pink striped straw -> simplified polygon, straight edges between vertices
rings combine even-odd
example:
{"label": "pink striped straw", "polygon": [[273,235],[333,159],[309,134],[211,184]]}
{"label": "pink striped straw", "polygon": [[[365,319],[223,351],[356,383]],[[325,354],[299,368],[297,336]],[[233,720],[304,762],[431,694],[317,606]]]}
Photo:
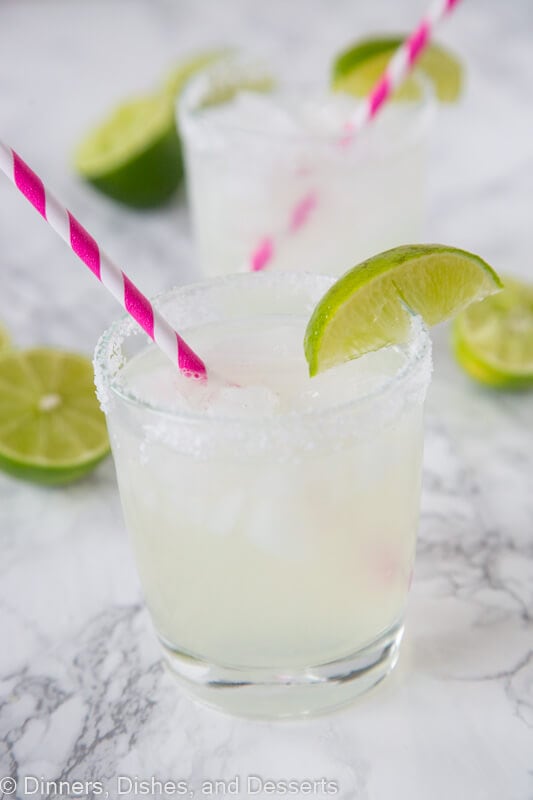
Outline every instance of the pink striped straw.
{"label": "pink striped straw", "polygon": [[[340,147],[349,145],[357,133],[373,120],[397,88],[401,85],[428,44],[437,24],[458,4],[459,0],[435,0],[415,30],[398,48],[390,60],[384,72],[363,102],[359,105],[351,118],[346,123],[344,132],[339,142]],[[298,231],[306,224],[319,202],[317,191],[310,191],[292,208],[285,230],[277,237],[270,235],[263,237],[250,256],[247,266],[250,271],[261,271],[270,265],[278,249],[278,245]]]}
{"label": "pink striped straw", "polygon": [[102,283],[156,344],[186,376],[205,381],[207,377],[207,369],[204,363],[125,274],[107,255],[88,232],[76,219],[45,187],[41,180],[20,157],[16,152],[0,141],[0,168],[33,206]]}

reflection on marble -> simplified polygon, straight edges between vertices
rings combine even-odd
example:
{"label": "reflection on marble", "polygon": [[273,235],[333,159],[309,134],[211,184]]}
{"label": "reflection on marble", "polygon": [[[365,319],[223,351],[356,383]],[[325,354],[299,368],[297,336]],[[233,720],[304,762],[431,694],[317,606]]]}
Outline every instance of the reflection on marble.
{"label": "reflection on marble", "polygon": [[[0,476],[0,774],[19,778],[21,798],[24,777],[101,782],[110,797],[136,797],[117,776],[183,781],[199,797],[203,780],[241,778],[240,797],[246,797],[246,775],[280,779],[327,779],[335,783],[337,797],[361,800],[532,800],[533,789],[533,398],[491,393],[469,383],[450,358],[444,329],[436,332],[436,366],[429,401],[421,532],[405,642],[398,669],[389,680],[345,711],[303,722],[278,724],[232,719],[192,704],[163,669],[140,594],[119,507],[112,464],[107,462],[87,480],[66,490],[44,490]],[[74,141],[95,117],[121,97],[151,85],[179,53],[214,42],[247,42],[309,75],[323,75],[331,53],[363,31],[401,28],[420,14],[422,1],[293,0],[247,3],[243,0],[166,0],[69,3],[64,0],[3,0],[0,9],[0,130],[49,180],[53,187],[149,293],[194,276],[194,255],[183,197],[163,212],[142,215],[115,207],[75,180],[65,159]],[[531,276],[533,184],[533,108],[529,100],[533,76],[533,7],[530,1],[463,3],[440,37],[461,52],[469,68],[468,88],[459,108],[443,112],[434,144],[427,237],[477,249],[501,270]],[[0,314],[20,344],[47,343],[91,352],[99,331],[117,314],[113,303],[6,183],[0,180]],[[30,796],[56,797],[52,786]],[[94,785],[84,796],[99,796]],[[53,282],[61,288],[50,297]]]}

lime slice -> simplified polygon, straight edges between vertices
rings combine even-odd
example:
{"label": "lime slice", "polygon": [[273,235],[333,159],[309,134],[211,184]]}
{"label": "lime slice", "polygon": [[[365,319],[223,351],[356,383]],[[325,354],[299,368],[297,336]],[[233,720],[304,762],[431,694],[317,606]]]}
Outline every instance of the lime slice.
{"label": "lime slice", "polygon": [[310,374],[314,375],[335,365],[389,345],[405,342],[409,336],[412,313],[419,314],[428,325],[434,325],[457,313],[471,303],[497,291],[501,286],[501,282],[494,270],[478,256],[456,248],[439,245],[422,244],[401,246],[377,255],[359,264],[339,279],[328,291],[315,308],[306,330],[304,346]]}
{"label": "lime slice", "polygon": [[506,279],[504,289],[498,294],[470,307],[461,313],[454,322],[452,337],[454,351],[459,363],[470,376],[487,385],[504,388],[525,388],[533,385],[533,286],[511,279]]}
{"label": "lime slice", "polygon": [[189,80],[196,74],[214,62],[227,55],[231,52],[229,49],[220,49],[218,50],[208,51],[197,54],[186,61],[180,64],[173,70],[169,74],[164,82],[163,89],[174,101],[179,95]]}
{"label": "lime slice", "polygon": [[0,468],[18,477],[45,484],[60,484],[74,481],[92,470],[110,451],[104,416],[99,407],[95,394],[91,361],[79,355],[44,348],[22,351],[10,351],[0,355]]}
{"label": "lime slice", "polygon": [[0,353],[9,348],[10,348],[11,344],[10,337],[6,329],[0,324]]}
{"label": "lime slice", "polygon": [[[373,38],[361,41],[342,53],[336,60],[333,66],[332,86],[335,91],[342,91],[360,97],[366,96],[381,76],[394,52],[405,38],[397,35],[396,37]],[[455,56],[442,46],[432,43],[426,49],[419,59],[417,66],[433,84],[437,98],[442,102],[456,102],[460,94],[462,83],[462,66]],[[417,100],[420,95],[420,88],[416,81],[408,78],[395,94],[395,99],[408,100]]]}
{"label": "lime slice", "polygon": [[81,143],[75,155],[75,167],[82,177],[103,193],[127,205],[141,208],[161,205],[174,193],[183,175],[183,168],[180,141],[176,130],[173,100],[166,94],[133,100],[122,105],[98,128],[89,134]]}

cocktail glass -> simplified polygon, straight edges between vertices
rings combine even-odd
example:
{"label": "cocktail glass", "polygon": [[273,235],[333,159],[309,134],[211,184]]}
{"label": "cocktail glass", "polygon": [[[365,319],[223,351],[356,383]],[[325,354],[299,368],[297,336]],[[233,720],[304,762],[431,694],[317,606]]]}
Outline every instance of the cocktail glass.
{"label": "cocktail glass", "polygon": [[[179,123],[184,142],[188,193],[191,206],[196,244],[202,270],[210,276],[250,270],[254,255],[266,237],[274,239],[276,245],[268,268],[306,271],[339,275],[370,255],[404,243],[423,240],[428,148],[435,108],[431,87],[420,77],[414,76],[410,85],[418,87],[418,96],[410,100],[390,101],[376,120],[355,136],[352,144],[342,144],[345,121],[356,105],[355,99],[329,93],[327,87],[312,89],[308,86],[285,87],[280,79],[272,92],[250,90],[268,87],[269,74],[261,65],[241,59],[228,59],[214,65],[194,79],[182,94],[178,109]],[[292,231],[291,214],[301,200],[311,195],[317,203],[305,224]],[[229,98],[236,87],[249,85],[248,91]]]}
{"label": "cocktail glass", "polygon": [[150,344],[129,317],[113,324],[98,342],[95,358],[96,387],[107,419],[126,524],[130,532],[145,599],[169,666],[194,696],[216,707],[239,714],[276,717],[306,714],[340,706],[381,680],[393,668],[398,656],[413,565],[419,508],[424,400],[431,370],[431,344],[421,320],[414,318],[409,343],[377,352],[309,379],[301,341],[311,310],[334,279],[307,273],[270,272],[254,275],[234,275],[168,291],[155,303],[216,372],[229,380],[228,388],[191,384]]}

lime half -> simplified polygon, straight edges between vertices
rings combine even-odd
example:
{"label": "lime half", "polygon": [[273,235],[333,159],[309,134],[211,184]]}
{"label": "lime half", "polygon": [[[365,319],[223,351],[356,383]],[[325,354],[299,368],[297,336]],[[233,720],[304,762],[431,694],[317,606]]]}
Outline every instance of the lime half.
{"label": "lime half", "polygon": [[0,468],[18,477],[45,484],[61,484],[76,480],[94,468],[110,451],[104,415],[99,407],[95,394],[91,361],[79,355],[48,349],[34,349],[23,351],[10,351],[0,356]]}
{"label": "lime half", "polygon": [[[342,53],[333,64],[332,89],[363,97],[368,94],[382,74],[394,52],[404,40],[402,36],[372,38],[361,41]],[[462,84],[462,66],[455,56],[442,46],[432,43],[425,50],[417,62],[417,68],[421,70],[433,84],[437,98],[442,102],[455,102],[460,95]],[[403,100],[418,99],[420,92],[419,84],[408,78],[395,94],[395,98]]]}
{"label": "lime half", "polygon": [[470,307],[461,313],[454,322],[452,337],[454,351],[459,363],[472,378],[491,386],[505,388],[524,388],[533,386],[533,286],[511,279],[505,279],[504,289],[498,294]]}
{"label": "lime half", "polygon": [[80,175],[99,190],[112,198],[130,206],[142,208],[161,205],[174,193],[183,175],[183,170],[180,141],[176,130],[173,101],[167,94],[162,94],[130,101],[122,105],[98,128],[89,134],[81,143],[75,155],[75,167]]}
{"label": "lime half", "polygon": [[410,320],[413,313],[420,315],[428,325],[434,325],[450,317],[470,304],[498,290],[501,286],[501,282],[494,270],[478,256],[456,248],[439,245],[422,244],[398,247],[379,254],[359,264],[339,279],[328,291],[315,308],[306,330],[304,346],[310,374],[314,375],[335,365],[389,345],[401,343],[408,339],[410,328]]}

